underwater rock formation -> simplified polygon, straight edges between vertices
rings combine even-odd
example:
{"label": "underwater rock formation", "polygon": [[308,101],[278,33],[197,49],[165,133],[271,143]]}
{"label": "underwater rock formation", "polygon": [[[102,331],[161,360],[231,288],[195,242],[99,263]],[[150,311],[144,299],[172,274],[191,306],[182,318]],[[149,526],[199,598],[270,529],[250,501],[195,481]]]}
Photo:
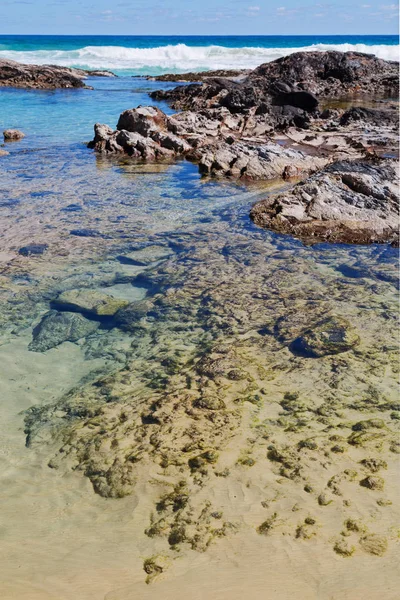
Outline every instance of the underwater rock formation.
{"label": "underwater rock formation", "polygon": [[315,357],[337,354],[348,351],[359,343],[360,339],[357,333],[354,332],[350,324],[346,319],[334,316],[324,320],[304,332],[292,343],[291,348],[293,352],[301,354],[302,356]]}
{"label": "underwater rock formation", "polygon": [[[205,552],[210,545],[246,527],[265,537],[265,544],[283,533],[299,544],[319,541],[344,558],[363,552],[380,555],[395,542],[383,516],[394,491],[387,483],[396,468],[398,409],[396,381],[397,349],[392,322],[397,309],[396,294],[374,321],[363,307],[367,300],[379,302],[379,290],[366,279],[353,286],[333,268],[316,269],[314,264],[303,260],[304,247],[286,250],[264,243],[259,237],[237,236],[230,245],[218,229],[207,234],[178,236],[180,252],[142,272],[135,282],[151,291],[147,298],[117,311],[113,322],[132,335],[132,353],[119,368],[72,390],[54,404],[32,407],[26,414],[27,445],[31,447],[51,438],[49,465],[61,471],[71,469],[89,478],[95,492],[109,499],[140,493],[152,501],[142,535],[157,539],[166,558],[173,560],[177,550]],[[242,492],[237,496],[231,492],[250,488],[252,501],[251,519],[244,517]],[[298,338],[308,355],[292,351],[291,343]],[[160,571],[155,561],[144,566],[147,576]],[[371,504],[365,503],[366,494],[374,504],[377,517],[371,517]],[[391,282],[380,283],[386,289],[395,290]]]}
{"label": "underwater rock formation", "polygon": [[79,340],[94,332],[100,326],[99,322],[87,319],[82,314],[71,312],[58,312],[53,310],[46,313],[38,325],[33,330],[33,339],[29,346],[29,350],[36,352],[44,352],[61,344],[66,341],[74,342]]}
{"label": "underwater rock formation", "polygon": [[75,290],[69,290],[59,295],[53,302],[53,306],[59,310],[70,311],[74,311],[91,314],[97,316],[112,316],[120,309],[128,305],[126,300],[119,299],[107,294],[95,290],[85,289],[79,289]]}

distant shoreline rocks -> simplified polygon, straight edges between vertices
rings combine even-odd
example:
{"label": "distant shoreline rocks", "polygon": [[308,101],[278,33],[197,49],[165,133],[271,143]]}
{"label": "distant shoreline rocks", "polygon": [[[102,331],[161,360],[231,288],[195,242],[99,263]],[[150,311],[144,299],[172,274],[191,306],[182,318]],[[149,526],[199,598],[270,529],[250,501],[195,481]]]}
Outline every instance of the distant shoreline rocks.
{"label": "distant shoreline rocks", "polygon": [[0,87],[10,87],[32,89],[70,89],[87,88],[91,88],[83,82],[89,77],[116,77],[115,73],[105,70],[90,71],[54,65],[34,65],[22,64],[12,60],[4,59],[0,59]]}

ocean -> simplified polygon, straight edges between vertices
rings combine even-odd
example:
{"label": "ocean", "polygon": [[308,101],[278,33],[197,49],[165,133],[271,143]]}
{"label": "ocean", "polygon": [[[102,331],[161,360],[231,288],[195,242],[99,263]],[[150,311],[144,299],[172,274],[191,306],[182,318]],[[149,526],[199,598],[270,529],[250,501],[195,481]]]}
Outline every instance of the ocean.
{"label": "ocean", "polygon": [[380,36],[325,36],[311,35],[309,36],[0,36],[0,57],[12,59],[22,62],[36,64],[56,64],[91,69],[111,69],[120,75],[160,74],[170,72],[198,71],[210,69],[253,68],[264,62],[271,61],[296,51],[331,50],[368,52],[387,60],[399,60],[398,37],[394,35]]}
{"label": "ocean", "polygon": [[[276,184],[210,180],[200,176],[196,164],[179,159],[171,164],[136,164],[129,158],[100,157],[86,147],[97,121],[114,127],[122,110],[152,103],[170,114],[170,106],[150,100],[148,92],[176,85],[132,76],[196,70],[252,67],[299,50],[357,50],[393,60],[399,56],[396,36],[208,37],[0,36],[0,57],[28,63],[47,63],[115,71],[117,78],[91,77],[87,82],[94,89],[27,90],[0,87],[0,129],[21,128],[26,138],[0,147],[9,153],[0,157],[0,487],[2,491],[0,527],[0,596],[8,600],[108,600],[265,599],[266,590],[280,590],[276,598],[382,598],[391,573],[378,556],[367,556],[358,546],[356,557],[344,559],[333,552],[334,539],[343,537],[344,519],[361,527],[345,529],[353,544],[368,528],[380,534],[395,522],[391,507],[397,479],[393,456],[376,444],[375,434],[352,425],[362,419],[388,436],[399,418],[396,379],[398,368],[395,320],[398,310],[396,249],[383,245],[303,245],[299,240],[255,227],[248,216],[253,203],[276,191]],[[132,304],[143,299],[137,325],[127,332],[102,319],[99,327],[77,341],[66,340],[42,352],[31,351],[32,333],[59,294],[72,289],[101,291]],[[331,314],[348,319],[361,335],[357,351],[308,361],[292,354],[285,343],[307,324]],[[183,517],[194,544],[177,549],[162,526],[165,505],[171,519]],[[368,490],[357,483],[364,475],[363,457],[373,465],[384,463],[385,491]],[[136,262],[134,253],[150,246],[164,252],[151,265]],[[200,392],[227,410],[201,410],[192,401]],[[19,249],[33,243],[47,246],[43,256],[21,256]],[[274,530],[263,536],[258,533],[261,523],[274,523]],[[222,436],[220,458],[208,445]],[[396,533],[391,527],[390,550],[394,566]],[[366,434],[366,448],[346,440]],[[107,485],[117,489],[104,498]]]}

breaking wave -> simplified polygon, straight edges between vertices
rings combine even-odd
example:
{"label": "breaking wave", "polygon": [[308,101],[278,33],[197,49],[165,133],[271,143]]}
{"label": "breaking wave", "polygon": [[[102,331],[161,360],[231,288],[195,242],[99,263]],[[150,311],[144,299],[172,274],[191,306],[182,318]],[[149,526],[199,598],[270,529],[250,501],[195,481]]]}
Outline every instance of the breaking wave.
{"label": "breaking wave", "polygon": [[399,60],[399,46],[393,45],[341,44],[326,44],[320,43],[302,47],[269,48],[257,47],[242,47],[232,48],[215,45],[205,46],[188,46],[184,44],[168,45],[151,48],[134,48],[115,46],[88,46],[75,50],[44,50],[26,51],[4,50],[0,51],[0,58],[7,58],[30,64],[53,64],[91,69],[111,69],[115,71],[136,74],[144,73],[155,74],[166,72],[178,72],[238,68],[254,68],[259,65],[299,51],[325,51],[330,50],[363,52],[375,55],[380,58],[388,60]]}

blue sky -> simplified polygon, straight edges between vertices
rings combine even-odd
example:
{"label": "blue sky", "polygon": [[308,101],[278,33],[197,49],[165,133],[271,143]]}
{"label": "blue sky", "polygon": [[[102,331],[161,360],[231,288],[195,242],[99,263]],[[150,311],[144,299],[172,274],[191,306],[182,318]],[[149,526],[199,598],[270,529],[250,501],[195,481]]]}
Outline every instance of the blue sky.
{"label": "blue sky", "polygon": [[307,2],[303,0],[199,0],[195,2],[186,0],[0,0],[0,34],[109,34],[134,35],[147,34],[162,35],[251,34],[255,35],[326,34],[396,34],[398,29],[398,4],[385,0],[381,3],[374,0],[347,0],[332,0],[328,2]]}

